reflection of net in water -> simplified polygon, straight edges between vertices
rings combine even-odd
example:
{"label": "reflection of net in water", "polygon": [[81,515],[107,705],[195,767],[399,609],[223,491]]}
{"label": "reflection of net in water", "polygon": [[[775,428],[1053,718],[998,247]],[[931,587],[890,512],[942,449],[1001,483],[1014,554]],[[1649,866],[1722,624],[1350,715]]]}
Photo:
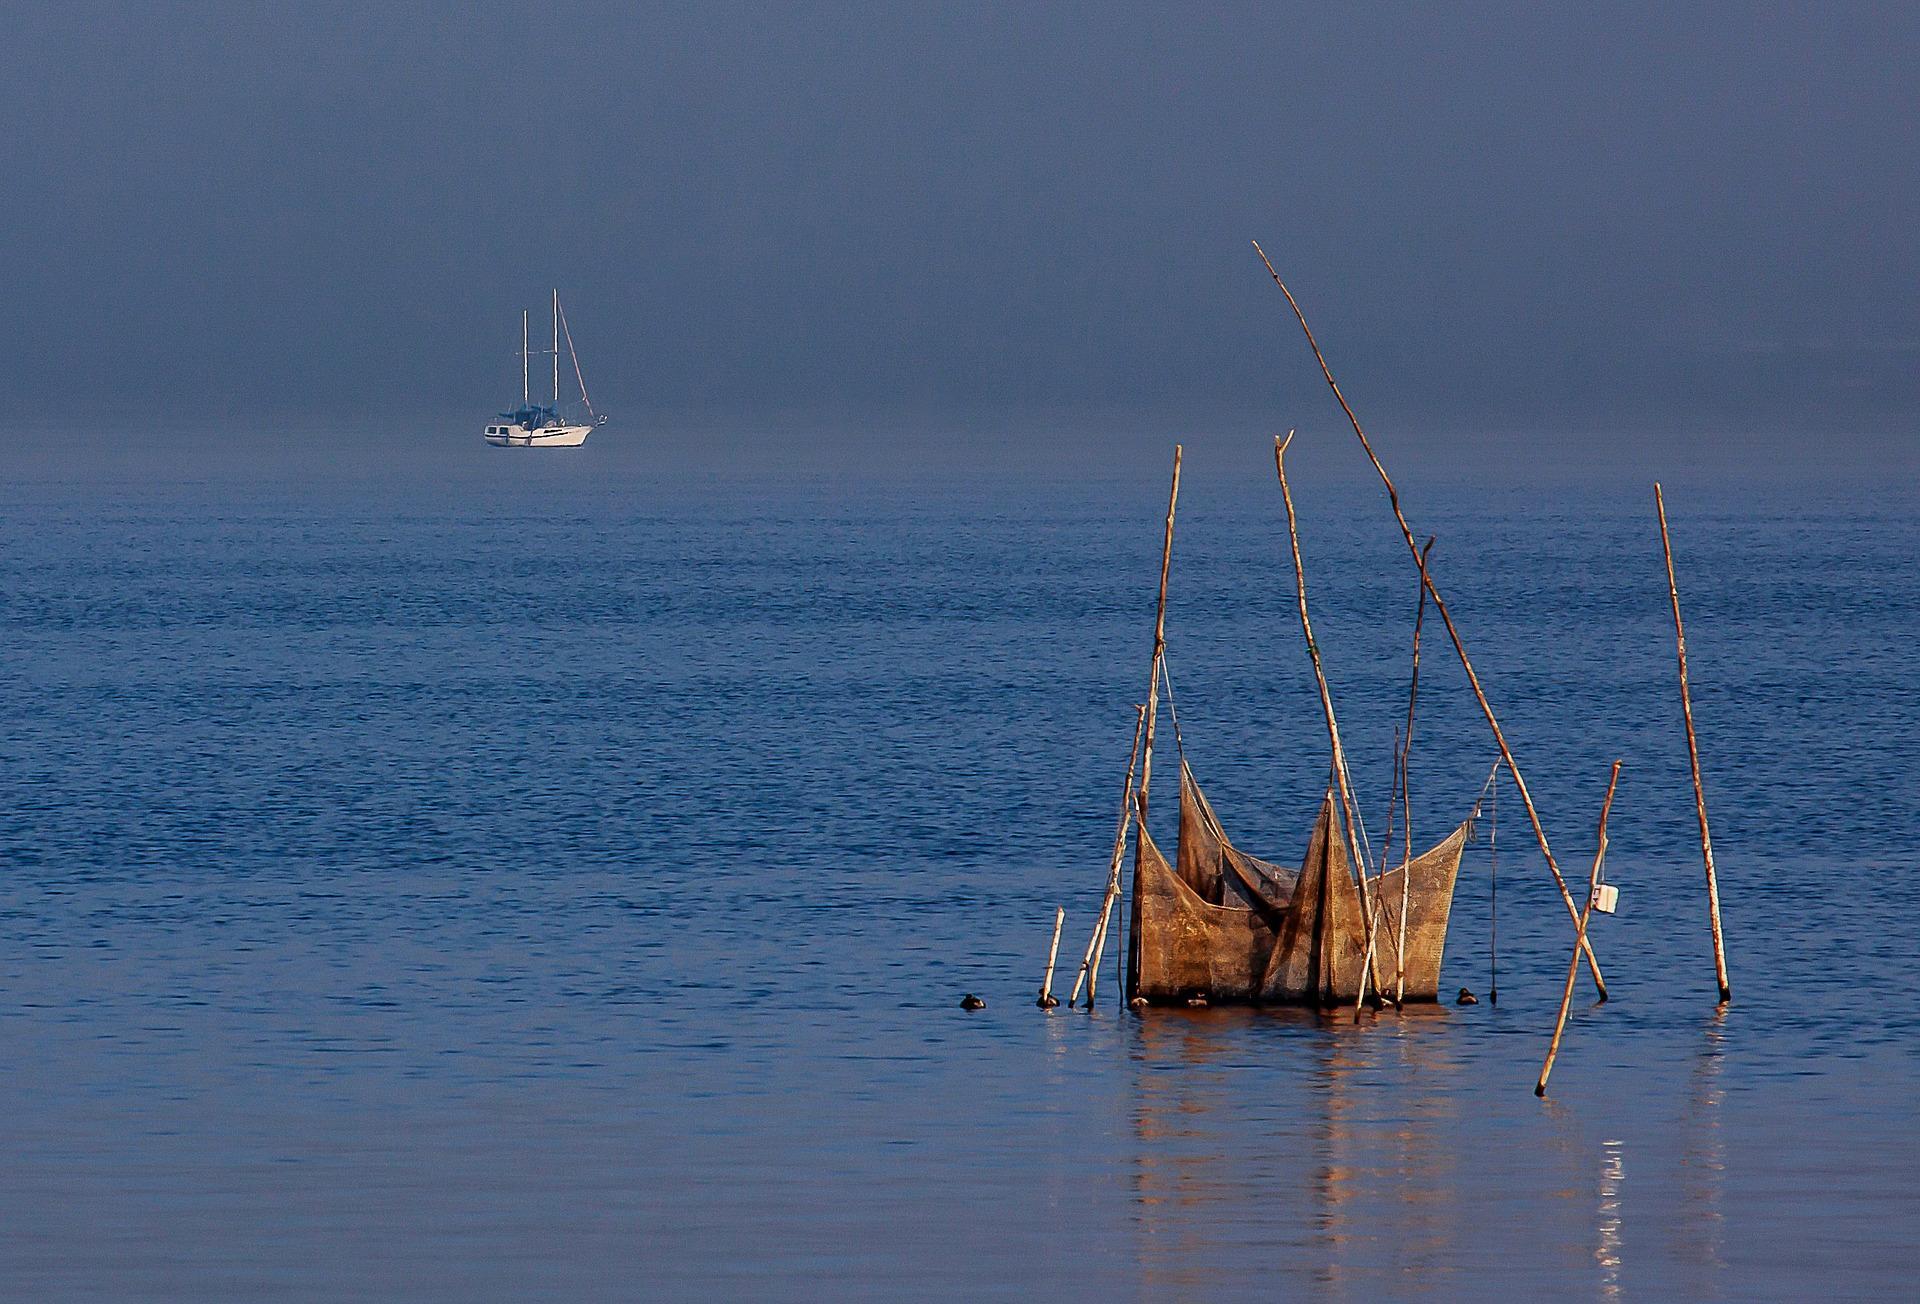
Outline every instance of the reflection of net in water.
{"label": "reflection of net in water", "polygon": [[1394,1036],[1355,1030],[1337,1012],[1214,1010],[1166,1015],[1139,1022],[1133,1164],[1140,1281],[1151,1290],[1236,1292],[1249,1284],[1223,1266],[1253,1257],[1274,1265],[1265,1292],[1368,1281],[1402,1291],[1411,1286],[1444,1288],[1455,1268],[1460,1238],[1473,1237],[1472,1202],[1457,1186],[1458,1151],[1465,1137],[1457,1113],[1458,1063],[1443,1036],[1449,1013],[1436,1007]]}

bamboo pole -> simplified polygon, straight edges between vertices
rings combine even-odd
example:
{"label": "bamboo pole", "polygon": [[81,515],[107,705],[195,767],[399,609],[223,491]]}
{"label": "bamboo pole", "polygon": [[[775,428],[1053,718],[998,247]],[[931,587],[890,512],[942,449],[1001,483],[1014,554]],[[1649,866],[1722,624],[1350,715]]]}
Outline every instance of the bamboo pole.
{"label": "bamboo pole", "polygon": [[1675,625],[1679,679],[1697,817],[1706,876],[1713,947],[1720,1003],[1730,1002],[1730,988],[1724,950],[1717,877],[1710,835],[1696,735],[1691,707],[1687,653],[1661,485],[1656,481],[1655,493],[1673,617]]}
{"label": "bamboo pole", "polygon": [[[1376,903],[1376,913],[1385,917],[1386,892],[1384,882],[1385,867],[1390,863],[1397,808],[1402,799],[1401,790],[1403,755],[1399,728],[1396,724],[1394,731],[1389,793],[1387,829],[1379,859],[1382,883],[1380,896]],[[1399,967],[1404,967],[1406,894],[1403,889],[1401,927],[1394,941]],[[1396,983],[1397,988],[1401,994],[1395,997],[1396,1006],[1403,1004],[1403,984]]]}
{"label": "bamboo pole", "polygon": [[1609,784],[1599,820],[1596,852],[1592,867],[1586,901],[1580,912],[1577,923],[1577,942],[1571,958],[1552,1038],[1535,1090],[1535,1095],[1544,1097],[1548,1080],[1560,1046],[1577,978],[1581,956],[1579,942],[1585,939],[1595,889],[1598,883],[1608,845],[1606,826],[1622,761],[1616,760],[1613,764]]}
{"label": "bamboo pole", "polygon": [[[1526,809],[1538,843],[1571,919],[1578,923],[1579,912],[1549,844],[1542,823],[1503,732],[1464,648],[1463,641],[1429,572],[1422,570],[1421,579],[1423,588],[1433,600]],[[1369,460],[1388,492],[1390,504],[1410,551],[1418,562],[1419,550],[1398,499],[1398,493],[1351,408],[1336,383],[1299,306],[1256,241],[1253,246],[1294,312],[1324,377],[1348,419]],[[1606,988],[1593,950],[1582,934],[1582,945],[1602,1001],[1607,999]]]}
{"label": "bamboo pole", "polygon": [[[1161,664],[1164,655],[1166,602],[1183,447],[1176,443],[1167,513],[1164,527],[1162,563],[1160,570],[1149,692],[1146,705],[1140,784],[1134,797],[1140,830],[1146,831],[1153,750],[1156,733]],[[1137,982],[1137,964],[1131,962],[1139,944],[1137,920],[1129,940],[1129,989]],[[1133,901],[1138,908],[1138,883],[1141,842],[1136,838],[1135,892]]]}
{"label": "bamboo pole", "polygon": [[[1409,701],[1405,730],[1401,737],[1398,766],[1402,808],[1402,829],[1404,845],[1402,868],[1402,897],[1396,972],[1396,1004],[1404,1004],[1405,946],[1410,899],[1411,826],[1408,766],[1416,703],[1422,627],[1426,602],[1424,577],[1419,590],[1415,625],[1413,631]],[[1427,556],[1437,539],[1431,535],[1417,558],[1422,577],[1427,572]]]}
{"label": "bamboo pole", "polygon": [[1052,1008],[1058,1005],[1058,1001],[1051,993],[1051,983],[1055,965],[1064,918],[1064,908],[1056,906],[1056,916],[1046,968],[1036,1004],[1042,1009]]}
{"label": "bamboo pole", "polygon": [[1166,602],[1183,446],[1176,444],[1168,508],[1164,528],[1162,564],[1160,570],[1155,629],[1140,781],[1137,797],[1138,815],[1143,828],[1147,816],[1157,718],[1157,711],[1161,661],[1164,654]]}
{"label": "bamboo pole", "polygon": [[[1119,894],[1126,836],[1132,808],[1133,777],[1139,750],[1146,707],[1142,704],[1136,706],[1136,726],[1120,803],[1120,809],[1105,894],[1069,1002],[1070,1009],[1078,999],[1082,983],[1086,982],[1097,972],[1098,952],[1104,949],[1104,942],[1115,902]],[[1092,1004],[1092,990],[1089,986],[1088,1009]]]}
{"label": "bamboo pole", "polygon": [[1392,742],[1390,784],[1388,807],[1388,819],[1379,863],[1384,867],[1391,859],[1391,846],[1394,839],[1396,819],[1401,798],[1400,793],[1401,762],[1402,754],[1399,727],[1396,723],[1394,727]]}
{"label": "bamboo pole", "polygon": [[[1296,580],[1297,604],[1308,653],[1313,667],[1325,724],[1328,731],[1350,858],[1359,863],[1359,848],[1354,836],[1354,809],[1343,749],[1329,687],[1310,622],[1304,572],[1297,531],[1296,516],[1284,467],[1284,453],[1294,434],[1291,430],[1285,438],[1275,437],[1276,472],[1282,490]],[[1362,970],[1355,1012],[1357,1022],[1367,993],[1368,972],[1373,963],[1375,933],[1367,883],[1367,865],[1357,863],[1360,900],[1365,936],[1366,958]]]}

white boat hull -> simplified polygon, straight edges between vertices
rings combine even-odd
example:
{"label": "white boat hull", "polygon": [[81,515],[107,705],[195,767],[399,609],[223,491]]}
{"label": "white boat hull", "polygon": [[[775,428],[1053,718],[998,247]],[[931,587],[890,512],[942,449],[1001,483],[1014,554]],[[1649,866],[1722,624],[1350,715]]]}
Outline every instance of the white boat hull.
{"label": "white boat hull", "polygon": [[488,426],[485,438],[489,445],[504,447],[575,447],[583,445],[594,426],[588,425],[568,425],[543,427],[529,430],[516,425]]}

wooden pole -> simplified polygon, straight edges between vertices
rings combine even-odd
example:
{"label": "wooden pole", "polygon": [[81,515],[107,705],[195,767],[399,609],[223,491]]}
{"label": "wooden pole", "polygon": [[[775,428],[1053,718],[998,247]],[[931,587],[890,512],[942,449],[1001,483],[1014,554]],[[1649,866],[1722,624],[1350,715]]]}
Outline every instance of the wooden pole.
{"label": "wooden pole", "polygon": [[1402,754],[1399,727],[1395,724],[1392,741],[1388,818],[1379,862],[1383,868],[1391,861],[1391,848],[1395,833],[1401,796],[1400,783]]}
{"label": "wooden pole", "polygon": [[[1538,843],[1571,918],[1578,922],[1579,912],[1547,840],[1544,828],[1503,732],[1468,657],[1462,640],[1430,573],[1422,569],[1421,579],[1423,588],[1433,600],[1526,809]],[[1397,491],[1337,384],[1297,303],[1256,241],[1253,246],[1290,305],[1305,334],[1318,365],[1388,493],[1391,506],[1410,551],[1418,562],[1419,548],[1399,503]],[[1607,999],[1606,988],[1593,950],[1582,934],[1582,946],[1602,1001]]]}
{"label": "wooden pole", "polygon": [[[1396,1003],[1404,1004],[1405,949],[1410,903],[1411,822],[1408,766],[1417,692],[1421,636],[1426,600],[1424,579],[1419,590],[1415,625],[1413,633],[1409,701],[1406,724],[1401,740],[1398,766],[1402,808],[1402,828],[1404,844],[1402,870],[1402,897],[1396,972]],[[1417,558],[1422,577],[1426,574],[1428,554],[1437,540],[1431,535]]]}
{"label": "wooden pole", "polygon": [[[1166,600],[1183,448],[1176,443],[1163,540],[1163,553],[1159,579],[1154,641],[1146,708],[1140,783],[1135,795],[1136,815],[1141,831],[1148,827],[1147,822],[1153,750],[1156,733],[1161,666],[1165,645]],[[1140,845],[1136,838],[1135,896],[1137,901]],[[1137,951],[1139,942],[1137,928],[1129,941],[1130,949]],[[1137,966],[1130,964],[1130,972],[1137,975]],[[1127,991],[1129,998],[1135,993]]]}
{"label": "wooden pole", "polygon": [[[1110,861],[1108,880],[1100,911],[1069,1001],[1070,1008],[1078,999],[1082,982],[1096,981],[1097,966],[1114,906],[1120,892],[1121,874],[1126,836],[1132,811],[1132,793],[1135,765],[1138,758],[1146,706],[1139,704],[1136,708],[1136,727],[1122,793],[1115,839]],[[1088,1008],[1092,1006],[1092,987],[1089,985]]]}
{"label": "wooden pole", "polygon": [[1284,453],[1294,434],[1291,430],[1285,438],[1274,437],[1277,476],[1282,490],[1296,580],[1297,604],[1308,653],[1313,667],[1325,724],[1328,730],[1349,855],[1355,862],[1366,945],[1366,960],[1362,970],[1355,1012],[1356,1022],[1366,997],[1368,974],[1374,959],[1374,922],[1370,908],[1366,865],[1360,861],[1359,847],[1354,835],[1355,823],[1354,808],[1342,746],[1329,687],[1310,622],[1302,559],[1298,539],[1296,517],[1284,468]]}
{"label": "wooden pole", "polygon": [[1059,1001],[1051,994],[1051,984],[1064,918],[1064,909],[1057,906],[1055,923],[1045,973],[1036,1004],[1042,1009],[1056,1007]]}
{"label": "wooden pole", "polygon": [[1655,482],[1656,502],[1676,635],[1678,671],[1698,823],[1706,876],[1713,948],[1720,1003],[1730,1002],[1730,988],[1724,950],[1717,877],[1710,835],[1699,756],[1691,705],[1686,647],[1661,485]]}
{"label": "wooden pole", "polygon": [[[1613,764],[1609,784],[1599,821],[1596,853],[1591,871],[1587,897],[1578,917],[1577,928],[1578,940],[1584,940],[1591,910],[1594,890],[1597,886],[1608,845],[1606,826],[1622,761],[1616,760]],[[1581,951],[1577,940],[1570,962],[1555,1027],[1545,1061],[1535,1089],[1536,1096],[1544,1096],[1548,1079],[1560,1046],[1578,973]]]}
{"label": "wooden pole", "polygon": [[1164,654],[1166,602],[1182,454],[1182,446],[1176,444],[1168,508],[1164,528],[1162,564],[1160,570],[1149,693],[1147,698],[1145,731],[1140,783],[1137,795],[1138,816],[1144,828],[1147,816],[1154,744],[1156,732],[1161,660]]}

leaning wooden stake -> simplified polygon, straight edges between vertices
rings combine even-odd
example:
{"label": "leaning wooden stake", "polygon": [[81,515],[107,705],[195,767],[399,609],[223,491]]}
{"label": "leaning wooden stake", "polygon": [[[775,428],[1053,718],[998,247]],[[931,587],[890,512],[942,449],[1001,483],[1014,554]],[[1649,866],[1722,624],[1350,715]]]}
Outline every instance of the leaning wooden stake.
{"label": "leaning wooden stake", "polygon": [[[1122,866],[1127,832],[1132,810],[1132,794],[1134,770],[1138,757],[1146,706],[1140,704],[1136,709],[1136,727],[1120,803],[1120,811],[1105,894],[1069,1002],[1070,1009],[1078,999],[1082,984],[1093,978],[1115,904],[1120,892]],[[1092,987],[1089,986],[1088,1009],[1092,1003]]]}
{"label": "leaning wooden stake", "polygon": [[[1599,821],[1596,853],[1591,871],[1587,899],[1578,916],[1577,929],[1578,939],[1584,942],[1594,893],[1597,886],[1608,845],[1606,826],[1621,764],[1617,759],[1613,764],[1608,788]],[[1545,1061],[1535,1089],[1536,1096],[1544,1096],[1547,1084],[1561,1041],[1578,975],[1581,952],[1578,942],[1572,955],[1554,1030]]]}
{"label": "leaning wooden stake", "polygon": [[1276,471],[1282,490],[1296,580],[1298,610],[1309,656],[1314,670],[1325,724],[1328,730],[1349,855],[1356,863],[1366,954],[1354,1013],[1357,1022],[1367,994],[1368,972],[1373,966],[1375,933],[1367,883],[1367,866],[1361,861],[1355,830],[1354,806],[1343,749],[1329,687],[1310,623],[1303,566],[1297,532],[1295,512],[1284,467],[1284,453],[1294,434],[1291,430],[1285,438],[1275,437]]}
{"label": "leaning wooden stake", "polygon": [[[1550,847],[1542,823],[1496,717],[1466,653],[1462,640],[1429,571],[1422,570],[1421,579],[1424,589],[1433,600],[1529,816],[1538,843],[1571,918],[1578,922],[1579,911]],[[1324,377],[1355,432],[1367,456],[1387,490],[1391,506],[1410,551],[1419,561],[1419,548],[1399,503],[1397,492],[1347,401],[1338,387],[1299,306],[1256,241],[1253,245],[1272,277],[1285,296],[1303,330]],[[1592,948],[1582,936],[1582,946],[1602,1001],[1608,999],[1605,984]]]}
{"label": "leaning wooden stake", "polygon": [[1720,1002],[1730,1002],[1730,987],[1724,951],[1717,877],[1709,829],[1698,749],[1691,707],[1686,648],[1661,485],[1655,482],[1656,502],[1676,635],[1679,680],[1699,829],[1706,874],[1712,939]]}
{"label": "leaning wooden stake", "polygon": [[[1140,784],[1135,794],[1136,816],[1141,830],[1147,829],[1148,804],[1162,662],[1164,656],[1166,602],[1183,447],[1176,443],[1167,514],[1165,520],[1162,563],[1160,570],[1153,651],[1150,672],[1150,686],[1146,704]],[[1137,916],[1128,938],[1128,988],[1137,984],[1138,965],[1135,958],[1139,945]],[[1138,879],[1141,843],[1136,839],[1135,891],[1133,899],[1135,912],[1139,907]],[[1128,989],[1127,997],[1131,998],[1134,992]]]}
{"label": "leaning wooden stake", "polygon": [[1045,973],[1036,1004],[1042,1009],[1056,1007],[1059,1001],[1051,994],[1051,984],[1064,918],[1064,909],[1057,906],[1055,923]]}

